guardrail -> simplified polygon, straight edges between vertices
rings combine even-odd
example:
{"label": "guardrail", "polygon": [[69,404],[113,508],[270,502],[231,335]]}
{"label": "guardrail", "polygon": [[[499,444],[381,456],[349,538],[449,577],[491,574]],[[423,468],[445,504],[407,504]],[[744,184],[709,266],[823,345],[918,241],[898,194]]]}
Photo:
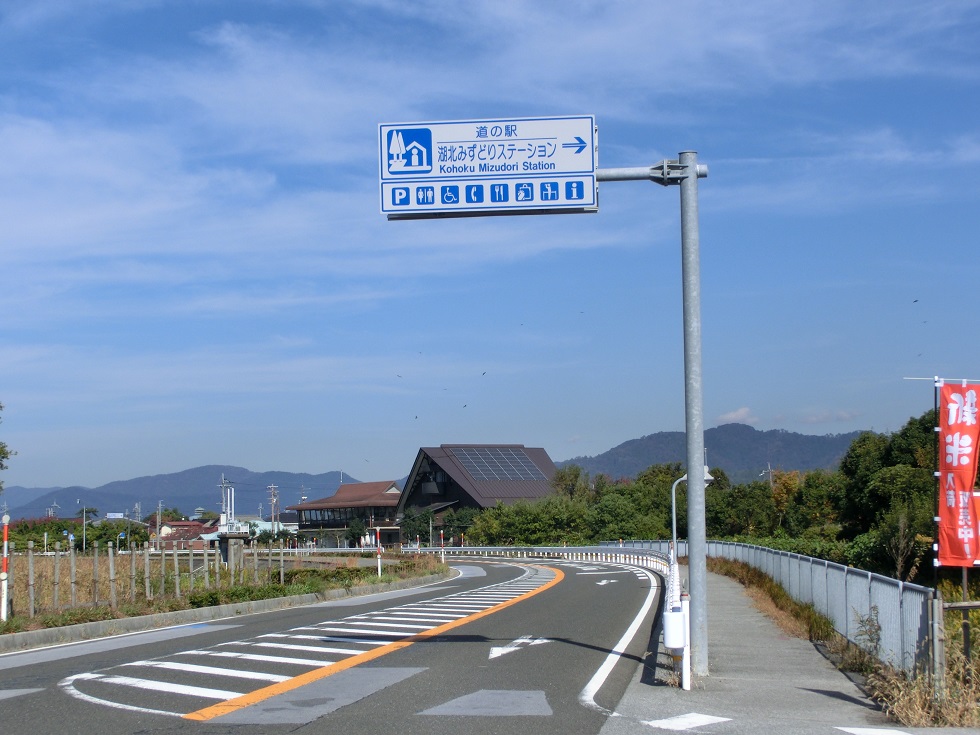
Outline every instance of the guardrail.
{"label": "guardrail", "polygon": [[600,545],[594,546],[572,547],[568,546],[546,547],[523,546],[519,547],[482,547],[476,546],[454,547],[438,547],[404,548],[405,553],[430,553],[454,556],[478,556],[528,559],[533,558],[541,559],[558,558],[576,561],[602,561],[631,564],[652,569],[666,578],[670,575],[669,555],[662,551],[640,548],[614,548]]}
{"label": "guardrail", "polygon": [[[936,667],[942,656],[942,647],[935,642],[936,603],[941,601],[934,589],[903,582],[889,577],[807,556],[742,543],[708,541],[706,555],[742,562],[763,572],[783,587],[795,601],[810,605],[832,622],[836,631],[852,643],[877,656],[884,663],[907,672]],[[641,549],[664,552],[670,546],[668,541],[624,541],[622,547],[615,541],[615,549]],[[686,541],[678,541],[678,555],[683,557],[688,553]]]}

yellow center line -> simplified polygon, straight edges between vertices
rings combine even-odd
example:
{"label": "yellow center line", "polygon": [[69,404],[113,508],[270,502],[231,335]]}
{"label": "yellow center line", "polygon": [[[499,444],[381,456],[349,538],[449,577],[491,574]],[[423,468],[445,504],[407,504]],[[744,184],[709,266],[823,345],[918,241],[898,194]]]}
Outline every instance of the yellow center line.
{"label": "yellow center line", "polygon": [[419,642],[439,635],[453,629],[497,612],[542,592],[558,584],[564,577],[562,571],[553,567],[539,567],[532,565],[536,568],[548,569],[555,574],[555,578],[541,586],[524,594],[479,612],[444,624],[404,639],[314,670],[285,681],[270,685],[208,707],[183,715],[184,719],[206,721],[237,711],[309,684]]}

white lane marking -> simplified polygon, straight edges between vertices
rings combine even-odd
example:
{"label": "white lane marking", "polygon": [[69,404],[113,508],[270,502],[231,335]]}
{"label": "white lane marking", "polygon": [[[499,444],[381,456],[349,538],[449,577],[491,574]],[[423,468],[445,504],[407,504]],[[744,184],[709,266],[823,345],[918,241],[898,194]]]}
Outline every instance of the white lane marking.
{"label": "white lane marking", "polygon": [[424,626],[428,628],[433,626],[430,624],[441,624],[458,618],[450,616],[433,616],[421,614],[417,614],[410,616],[403,614],[389,616],[383,615],[370,617],[369,620],[390,620],[403,621],[407,620],[413,622],[429,622],[430,626]]}
{"label": "white lane marking", "polygon": [[591,576],[598,575],[621,574],[630,574],[634,573],[633,570],[613,570],[608,570],[589,572],[580,572],[575,576]]}
{"label": "white lane marking", "polygon": [[240,696],[241,692],[200,687],[155,680],[149,680],[125,676],[93,674],[83,674],[70,678],[74,680],[82,679],[99,681],[105,683],[155,691],[161,691],[165,692],[218,700]]}
{"label": "white lane marking", "polygon": [[525,635],[515,640],[506,646],[496,647],[491,647],[489,655],[489,660],[510,653],[519,649],[519,648],[551,642],[548,638],[533,638],[529,635]]}
{"label": "white lane marking", "polygon": [[19,696],[23,696],[34,693],[44,691],[44,688],[34,688],[30,689],[22,689],[0,690],[0,700],[2,700]]}
{"label": "white lane marking", "polygon": [[89,680],[102,678],[97,674],[84,673],[68,677],[60,683],[60,687],[73,698],[93,704],[129,711],[175,717],[182,717],[180,713],[143,707],[134,706],[93,697],[76,689],[73,683],[77,680]]}
{"label": "white lane marking", "polygon": [[677,731],[687,730],[707,725],[730,721],[730,718],[726,718],[700,714],[696,713],[691,713],[661,720],[647,721],[643,723],[656,728]]}
{"label": "white lane marking", "polygon": [[334,660],[320,659],[313,659],[233,652],[229,651],[213,651],[199,650],[185,652],[178,655],[192,655],[239,659],[280,664],[293,664],[317,668],[329,665],[336,662]]}
{"label": "white lane marking", "polygon": [[[257,637],[259,639],[270,638],[294,640],[306,640],[322,642],[332,641],[333,640],[322,636],[312,635],[301,635],[290,633],[271,633],[269,634],[263,634]],[[236,645],[236,642],[231,642],[220,645]],[[337,641],[340,642],[349,642],[353,643],[353,641],[347,640]]]}
{"label": "white lane marking", "polygon": [[[340,633],[347,632],[359,634],[379,634],[391,635],[392,631],[384,631],[359,628],[349,628],[337,626],[326,627],[320,628],[325,631]],[[385,641],[386,644],[395,641]],[[406,633],[406,635],[411,635],[411,633]],[[432,626],[426,626],[427,628]]]}
{"label": "white lane marking", "polygon": [[650,581],[651,585],[643,605],[620,640],[608,655],[603,663],[579,695],[579,701],[582,705],[608,715],[615,714],[595,702],[595,696],[606,680],[617,662],[624,653],[627,646],[634,636],[656,599],[659,587],[656,577],[650,572],[643,570]]}
{"label": "white lane marking", "polygon": [[403,629],[406,635],[412,634],[411,632],[419,630],[427,630],[433,627],[432,625],[416,625],[404,623],[395,624],[393,623],[376,623],[368,619],[358,620],[358,624],[376,626],[382,628]]}
{"label": "white lane marking", "polygon": [[397,610],[398,614],[400,618],[432,620],[443,622],[459,619],[460,615],[446,614],[437,613],[420,610],[407,611]]}
{"label": "white lane marking", "polygon": [[849,733],[852,735],[880,735],[884,733],[892,733],[896,735],[910,735],[906,731],[887,728],[864,728],[836,727],[834,728]]}
{"label": "white lane marking", "polygon": [[140,666],[195,673],[263,681],[279,682],[288,680],[292,677],[268,673],[255,672],[185,663],[166,661],[154,661],[146,660],[126,663],[123,666]]}
{"label": "white lane marking", "polygon": [[[326,642],[337,642],[364,645],[381,646],[390,644],[395,641],[373,639],[357,638],[346,636],[325,636],[320,635],[316,636],[309,636],[309,638],[319,640]],[[323,630],[326,628],[318,627],[301,627],[292,629],[293,631],[306,630]],[[236,641],[225,644],[218,645],[235,645]],[[303,638],[298,635],[294,637]]]}
{"label": "white lane marking", "polygon": [[611,583],[615,583],[619,580],[612,580],[604,579],[597,582],[595,583],[599,586],[604,586]]}
{"label": "white lane marking", "polygon": [[275,643],[255,643],[254,646],[258,647],[291,650],[318,653],[333,653],[350,656],[357,655],[365,653],[365,651],[353,649],[345,649],[311,646],[297,644]]}

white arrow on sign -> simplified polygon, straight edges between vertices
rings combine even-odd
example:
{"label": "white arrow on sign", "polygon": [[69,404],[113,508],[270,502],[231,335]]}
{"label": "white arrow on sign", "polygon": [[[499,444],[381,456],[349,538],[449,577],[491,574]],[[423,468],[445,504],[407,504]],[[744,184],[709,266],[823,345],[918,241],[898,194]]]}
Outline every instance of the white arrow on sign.
{"label": "white arrow on sign", "polygon": [[533,638],[529,635],[525,635],[515,640],[506,646],[498,647],[492,647],[490,650],[489,659],[493,659],[511,652],[518,650],[519,648],[551,642],[548,638]]}
{"label": "white arrow on sign", "polygon": [[598,581],[596,584],[600,586],[604,586],[604,585],[617,582],[619,580],[615,580],[605,579],[604,580]]}

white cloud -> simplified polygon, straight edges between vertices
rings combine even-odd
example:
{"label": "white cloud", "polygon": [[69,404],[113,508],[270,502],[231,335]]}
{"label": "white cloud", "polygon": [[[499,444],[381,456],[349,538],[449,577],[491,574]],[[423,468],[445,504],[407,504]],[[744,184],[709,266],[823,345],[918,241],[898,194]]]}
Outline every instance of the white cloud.
{"label": "white cloud", "polygon": [[739,423],[751,425],[757,424],[759,420],[748,407],[742,407],[721,415],[717,417],[716,423],[720,425],[730,423]]}

